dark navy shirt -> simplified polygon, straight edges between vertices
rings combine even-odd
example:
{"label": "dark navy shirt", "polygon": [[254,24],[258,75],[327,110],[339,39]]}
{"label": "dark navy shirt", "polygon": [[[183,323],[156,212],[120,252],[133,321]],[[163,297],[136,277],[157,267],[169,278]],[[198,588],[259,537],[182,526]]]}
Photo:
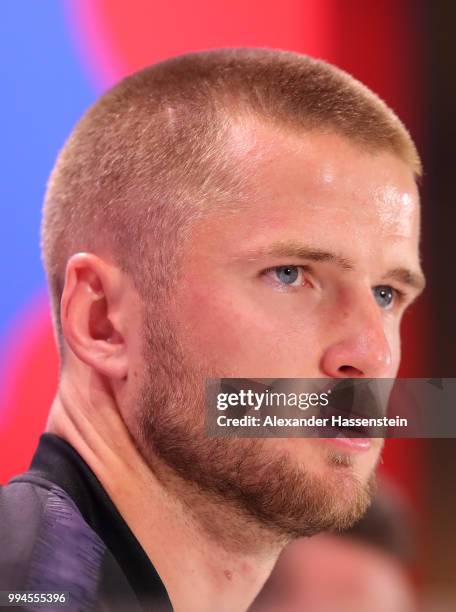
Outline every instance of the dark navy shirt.
{"label": "dark navy shirt", "polygon": [[53,434],[43,434],[29,470],[0,488],[0,591],[25,590],[39,592],[63,591],[69,594],[69,605],[65,607],[43,608],[23,605],[24,610],[98,611],[137,612],[144,610],[162,612],[172,610],[166,590],[156,571],[136,538],[89,467],[70,445]]}

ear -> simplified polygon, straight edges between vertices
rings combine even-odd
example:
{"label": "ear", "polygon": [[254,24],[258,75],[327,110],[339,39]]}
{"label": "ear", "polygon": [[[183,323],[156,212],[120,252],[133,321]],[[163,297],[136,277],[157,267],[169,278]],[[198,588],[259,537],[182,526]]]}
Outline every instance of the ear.
{"label": "ear", "polygon": [[79,253],[72,256],[67,262],[64,287],[61,302],[61,321],[63,334],[68,345],[76,356],[83,362],[107,377],[117,379],[126,378],[128,370],[128,356],[125,325],[129,318],[126,281],[125,275],[119,269],[93,254]]}

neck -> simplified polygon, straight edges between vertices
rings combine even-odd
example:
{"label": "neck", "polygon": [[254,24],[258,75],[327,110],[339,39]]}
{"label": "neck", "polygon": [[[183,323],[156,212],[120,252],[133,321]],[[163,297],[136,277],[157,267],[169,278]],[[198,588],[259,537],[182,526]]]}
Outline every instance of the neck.
{"label": "neck", "polygon": [[[96,388],[91,384],[89,399],[63,381],[52,406],[47,431],[54,433],[70,443],[91,468],[145,551],[164,583],[176,612],[201,612],[247,610],[269,575],[284,544],[239,515],[200,493],[158,462],[153,470],[146,464],[133,441],[121,416],[115,401],[101,384]],[[88,389],[86,385],[80,385],[79,389]]]}

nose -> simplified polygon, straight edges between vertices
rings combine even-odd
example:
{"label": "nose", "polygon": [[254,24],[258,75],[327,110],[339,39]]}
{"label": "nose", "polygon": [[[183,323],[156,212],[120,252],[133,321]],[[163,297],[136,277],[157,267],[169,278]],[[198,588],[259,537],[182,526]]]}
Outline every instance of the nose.
{"label": "nose", "polygon": [[321,368],[325,376],[337,378],[357,378],[361,377],[376,378],[392,376],[392,353],[390,343],[385,335],[383,313],[376,303],[372,296],[364,296],[362,300],[358,299],[355,304],[346,305],[345,313],[338,317],[338,325],[333,331],[333,338],[325,350],[321,362]]}

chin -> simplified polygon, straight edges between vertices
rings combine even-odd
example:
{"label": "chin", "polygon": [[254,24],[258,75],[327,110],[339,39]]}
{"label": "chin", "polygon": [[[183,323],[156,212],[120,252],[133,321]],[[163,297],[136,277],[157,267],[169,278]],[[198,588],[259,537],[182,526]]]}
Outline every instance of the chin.
{"label": "chin", "polygon": [[[375,470],[378,460],[378,453],[373,449],[361,455],[344,452],[322,443],[322,440],[296,439],[269,439],[263,449],[262,469],[257,474],[257,484],[256,495],[250,497],[250,501],[256,501],[256,509],[261,508],[262,517],[268,516],[271,526],[275,524],[276,528],[292,538],[314,535],[319,532],[346,529],[360,519],[369,505],[376,485]],[[265,468],[269,464],[271,469]]]}
{"label": "chin", "polygon": [[322,438],[318,439],[302,438],[284,438],[271,441],[271,446],[278,451],[286,452],[289,457],[307,469],[312,469],[316,472],[327,472],[328,468],[344,470],[349,469],[354,472],[362,479],[366,480],[376,467],[380,457],[383,441],[379,439],[373,439],[363,440],[362,443],[342,441],[334,438]]}

